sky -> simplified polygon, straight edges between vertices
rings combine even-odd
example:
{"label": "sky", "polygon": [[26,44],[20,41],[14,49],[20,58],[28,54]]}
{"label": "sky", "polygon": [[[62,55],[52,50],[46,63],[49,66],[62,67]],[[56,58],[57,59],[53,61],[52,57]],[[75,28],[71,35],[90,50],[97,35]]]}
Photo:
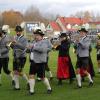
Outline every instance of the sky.
{"label": "sky", "polygon": [[39,8],[40,11],[44,13],[48,13],[59,14],[63,16],[67,16],[71,14],[73,14],[78,11],[92,11],[98,13],[100,13],[100,0],[0,0],[0,11],[8,10],[12,9],[24,12],[26,9],[33,5]]}

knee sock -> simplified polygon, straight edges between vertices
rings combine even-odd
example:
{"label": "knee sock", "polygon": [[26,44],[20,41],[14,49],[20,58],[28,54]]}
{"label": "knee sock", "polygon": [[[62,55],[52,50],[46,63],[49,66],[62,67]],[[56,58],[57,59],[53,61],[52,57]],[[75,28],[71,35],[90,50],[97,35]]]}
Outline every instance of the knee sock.
{"label": "knee sock", "polygon": [[87,75],[89,76],[87,76],[89,80],[89,82],[93,82],[93,81],[90,74]]}
{"label": "knee sock", "polygon": [[33,93],[34,93],[35,81],[35,79],[29,79],[30,92]]}
{"label": "knee sock", "polygon": [[45,79],[43,81],[47,88],[47,90],[51,90],[51,87],[47,78],[43,78]]}
{"label": "knee sock", "polygon": [[15,84],[15,88],[18,89],[19,87],[19,75],[16,75],[15,73],[14,78]]}
{"label": "knee sock", "polygon": [[81,78],[80,74],[77,74],[76,77],[78,84],[78,86],[81,86]]}

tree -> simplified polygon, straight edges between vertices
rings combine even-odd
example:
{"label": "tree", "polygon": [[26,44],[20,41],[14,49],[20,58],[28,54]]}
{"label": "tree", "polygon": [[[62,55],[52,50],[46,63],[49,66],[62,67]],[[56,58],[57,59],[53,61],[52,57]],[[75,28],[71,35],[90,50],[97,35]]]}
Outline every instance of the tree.
{"label": "tree", "polygon": [[92,21],[92,15],[89,11],[85,11],[84,14],[84,19],[88,21]]}
{"label": "tree", "polygon": [[35,6],[33,5],[29,7],[25,12],[23,16],[24,16],[24,21],[37,21],[42,22],[46,24],[48,24],[49,21],[54,20],[55,20],[58,15],[59,17],[59,14],[53,15],[55,14],[48,13],[44,13],[39,10],[40,9]]}
{"label": "tree", "polygon": [[32,5],[33,6],[31,6],[25,11],[24,16],[24,20],[27,21],[41,21],[42,19],[41,13],[40,12],[38,8]]}
{"label": "tree", "polygon": [[84,11],[79,11],[74,14],[69,15],[72,17],[74,17],[83,18],[88,21],[100,21],[100,13],[97,13],[97,14],[91,11],[92,12],[86,11],[82,12]]}
{"label": "tree", "polygon": [[4,24],[10,25],[10,27],[14,27],[19,24],[23,21],[23,16],[20,12],[12,10],[8,11],[4,11],[2,14],[4,22]]}
{"label": "tree", "polygon": [[1,11],[0,13],[0,26],[4,25],[3,24],[3,19]]}
{"label": "tree", "polygon": [[84,17],[84,12],[80,11],[75,13],[75,17],[82,18]]}

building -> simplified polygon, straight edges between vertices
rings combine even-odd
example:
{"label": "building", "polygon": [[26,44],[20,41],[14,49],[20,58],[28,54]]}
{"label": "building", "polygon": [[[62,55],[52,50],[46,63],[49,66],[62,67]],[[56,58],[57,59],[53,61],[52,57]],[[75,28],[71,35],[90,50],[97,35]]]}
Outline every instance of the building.
{"label": "building", "polygon": [[76,31],[83,25],[89,24],[88,23],[86,20],[78,18],[72,17],[59,17],[55,20],[57,21],[51,22],[47,25],[46,31],[47,29],[47,32],[51,34],[51,33],[54,34],[57,32],[60,33],[61,32],[72,31]]}

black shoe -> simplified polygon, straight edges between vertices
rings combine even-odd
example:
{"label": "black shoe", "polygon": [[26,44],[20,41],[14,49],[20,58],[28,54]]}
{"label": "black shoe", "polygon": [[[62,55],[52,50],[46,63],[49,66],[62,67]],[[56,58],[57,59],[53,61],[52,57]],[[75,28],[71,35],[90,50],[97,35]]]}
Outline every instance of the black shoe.
{"label": "black shoe", "polygon": [[12,86],[15,86],[15,82],[16,81],[12,80]]}
{"label": "black shoe", "polygon": [[78,86],[78,88],[82,88],[82,86]]}
{"label": "black shoe", "polygon": [[30,86],[28,82],[27,85],[27,90],[30,90]]}
{"label": "black shoe", "polygon": [[20,88],[14,88],[14,90],[20,90]]}
{"label": "black shoe", "polygon": [[34,92],[29,92],[29,95],[34,95],[36,93]]}
{"label": "black shoe", "polygon": [[82,86],[77,85],[77,88],[82,88]]}
{"label": "black shoe", "polygon": [[93,82],[89,82],[89,87],[92,87],[93,86]]}
{"label": "black shoe", "polygon": [[47,94],[51,94],[52,92],[52,88],[51,90],[47,90]]}

